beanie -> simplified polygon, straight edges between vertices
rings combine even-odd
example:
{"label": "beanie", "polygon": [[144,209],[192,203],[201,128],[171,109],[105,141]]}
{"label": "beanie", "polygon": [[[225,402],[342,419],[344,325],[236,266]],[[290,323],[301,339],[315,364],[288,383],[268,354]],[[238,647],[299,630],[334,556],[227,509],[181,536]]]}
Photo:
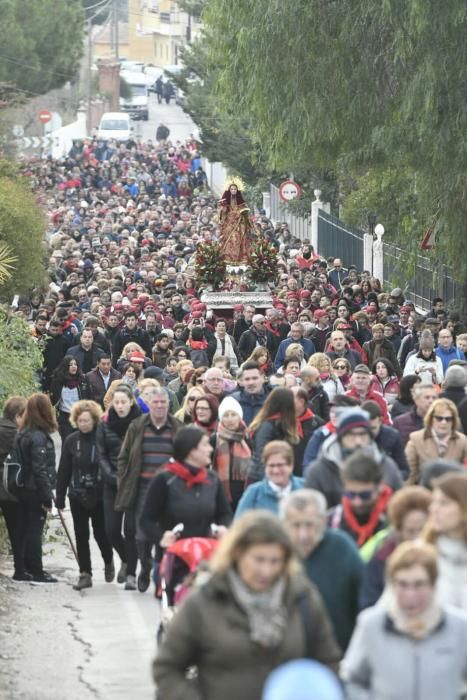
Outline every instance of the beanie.
{"label": "beanie", "polygon": [[358,408],[350,408],[346,409],[342,409],[337,416],[336,427],[336,433],[339,440],[347,433],[352,430],[358,428],[364,428],[371,436],[370,422],[369,424],[370,417],[369,413]]}
{"label": "beanie", "polygon": [[243,410],[240,404],[236,399],[231,396],[227,396],[221,403],[219,409],[219,420],[222,421],[223,417],[227,411],[232,411],[238,415],[243,419]]}
{"label": "beanie", "polygon": [[262,700],[343,700],[344,696],[336,676],[326,667],[316,661],[303,659],[288,662],[273,671],[265,683]]}

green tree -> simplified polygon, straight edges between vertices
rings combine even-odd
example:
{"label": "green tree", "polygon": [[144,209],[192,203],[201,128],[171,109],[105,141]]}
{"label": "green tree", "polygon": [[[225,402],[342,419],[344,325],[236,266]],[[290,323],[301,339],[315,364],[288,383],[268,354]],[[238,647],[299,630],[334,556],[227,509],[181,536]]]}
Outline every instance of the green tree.
{"label": "green tree", "polygon": [[425,220],[419,222],[419,235],[439,208],[440,255],[448,256],[461,274],[466,274],[465,255],[461,255],[465,238],[466,207],[465,198],[467,95],[463,83],[466,56],[465,33],[467,7],[462,0],[448,0],[441,4],[431,0],[385,0],[381,4],[368,0],[343,0],[339,1],[308,0],[286,3],[257,0],[253,3],[232,3],[228,0],[210,0],[203,17],[207,27],[208,48],[212,69],[217,72],[217,99],[223,111],[242,113],[251,125],[250,136],[254,143],[260,143],[270,167],[277,170],[313,167],[333,171],[358,173],[357,180],[369,170],[387,171],[402,163],[416,174],[418,208]]}
{"label": "green tree", "polygon": [[11,90],[2,89],[2,85],[9,84],[24,94],[25,99],[62,86],[77,74],[83,46],[83,25],[84,15],[79,0],[0,0],[0,100],[5,96],[9,97]]}
{"label": "green tree", "polygon": [[11,254],[17,261],[12,263],[15,269],[13,276],[0,285],[0,301],[10,301],[15,294],[30,291],[32,287],[43,284],[45,280],[45,258],[44,239],[46,224],[43,212],[28,188],[28,181],[17,173],[14,165],[7,161],[0,161],[0,244],[6,244]]}
{"label": "green tree", "polygon": [[5,309],[0,309],[0,353],[4,359],[0,367],[0,408],[6,399],[13,395],[29,396],[33,392],[38,390],[37,373],[43,365],[42,352],[36,340],[32,337],[29,325],[21,318],[10,315]]}

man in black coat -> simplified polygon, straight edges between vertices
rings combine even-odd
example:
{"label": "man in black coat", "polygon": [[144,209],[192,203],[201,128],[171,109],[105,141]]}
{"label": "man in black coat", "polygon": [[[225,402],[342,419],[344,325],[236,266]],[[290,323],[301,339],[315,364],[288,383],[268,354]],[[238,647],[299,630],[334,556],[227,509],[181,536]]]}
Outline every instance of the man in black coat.
{"label": "man in black coat", "polygon": [[67,354],[75,358],[79,367],[84,374],[89,372],[96,367],[99,360],[105,353],[94,342],[94,338],[91,329],[84,329],[81,334],[80,340],[80,344],[72,347],[68,350]]}
{"label": "man in black coat", "polygon": [[251,328],[242,333],[238,345],[238,351],[243,362],[246,361],[256,347],[261,346],[266,347],[272,357],[274,353],[274,340],[272,334],[267,329],[265,324],[266,322],[265,316],[261,314],[256,314],[253,318]]}
{"label": "man in black coat", "polygon": [[382,412],[380,406],[374,401],[369,400],[363,403],[361,408],[369,413],[371,430],[375,441],[381,452],[391,457],[398,466],[402,476],[405,480],[409,475],[409,468],[401,438],[399,433],[395,428],[383,424]]}
{"label": "man in black coat", "polygon": [[47,392],[50,388],[51,377],[53,373],[67,353],[69,346],[69,342],[62,333],[62,324],[57,319],[52,319],[49,324],[49,327],[44,337],[43,354],[44,362],[43,369],[42,389]]}
{"label": "man in black coat", "polygon": [[329,398],[321,383],[318,369],[307,364],[301,371],[300,376],[303,388],[307,391],[308,397],[308,403],[314,414],[318,416],[326,423],[329,419],[330,415]]}
{"label": "man in black coat", "polygon": [[137,325],[137,316],[135,311],[128,311],[125,316],[125,324],[123,328],[117,332],[114,339],[112,355],[114,368],[121,355],[123,349],[127,343],[132,342],[137,343],[143,350],[146,356],[151,357],[151,344],[148,333]]}

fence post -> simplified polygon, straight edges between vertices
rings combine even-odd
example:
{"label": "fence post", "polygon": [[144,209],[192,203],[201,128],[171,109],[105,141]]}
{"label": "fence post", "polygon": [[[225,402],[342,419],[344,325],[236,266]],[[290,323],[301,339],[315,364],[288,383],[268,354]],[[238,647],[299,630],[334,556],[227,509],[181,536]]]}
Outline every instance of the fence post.
{"label": "fence post", "polygon": [[370,234],[364,233],[363,244],[363,248],[364,270],[366,270],[373,274],[373,236]]}
{"label": "fence post", "polygon": [[270,219],[271,211],[271,196],[269,192],[266,191],[262,193],[262,207],[265,211],[265,216]]}
{"label": "fence post", "polygon": [[378,279],[383,284],[384,277],[383,256],[383,244],[382,240],[384,233],[384,228],[382,224],[377,224],[375,228],[375,234],[376,238],[373,244],[373,276]]}
{"label": "fence post", "polygon": [[318,252],[318,219],[319,209],[323,209],[323,203],[320,198],[321,190],[315,188],[314,192],[315,200],[311,204],[311,244],[316,252]]}

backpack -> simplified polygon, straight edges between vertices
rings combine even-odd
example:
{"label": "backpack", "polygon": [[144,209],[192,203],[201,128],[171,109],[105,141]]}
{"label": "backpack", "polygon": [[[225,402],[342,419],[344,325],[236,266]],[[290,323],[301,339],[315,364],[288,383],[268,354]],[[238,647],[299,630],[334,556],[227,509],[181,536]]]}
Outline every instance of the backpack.
{"label": "backpack", "polygon": [[200,367],[209,367],[209,361],[207,353],[205,349],[195,349],[191,351],[190,358],[193,364],[193,367],[196,369]]}
{"label": "backpack", "polygon": [[22,488],[24,488],[24,473],[23,458],[21,450],[19,434],[17,434],[13,447],[0,466],[0,501],[17,502]]}

